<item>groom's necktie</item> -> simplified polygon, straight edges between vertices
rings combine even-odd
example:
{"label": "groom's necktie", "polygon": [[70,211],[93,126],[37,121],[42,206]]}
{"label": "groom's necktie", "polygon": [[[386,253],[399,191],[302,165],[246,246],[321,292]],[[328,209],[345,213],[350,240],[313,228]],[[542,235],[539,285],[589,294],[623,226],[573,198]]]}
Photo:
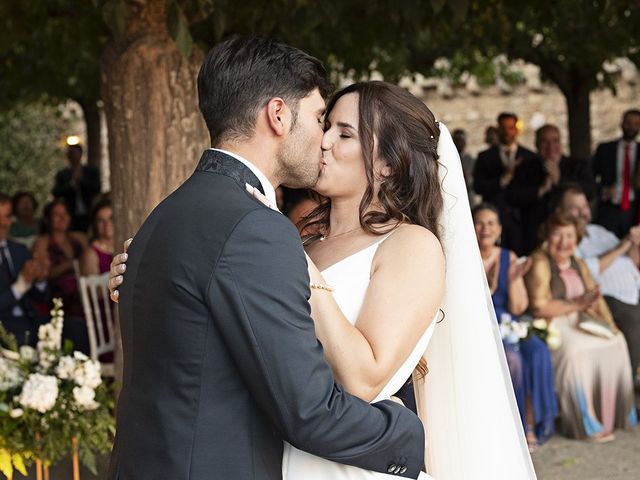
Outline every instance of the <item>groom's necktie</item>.
{"label": "groom's necktie", "polygon": [[225,153],[210,149],[204,151],[202,156],[196,169],[198,171],[206,171],[219,174],[224,175],[233,179],[244,189],[247,183],[256,188],[264,195],[264,190],[260,181],[257,177],[245,164]]}

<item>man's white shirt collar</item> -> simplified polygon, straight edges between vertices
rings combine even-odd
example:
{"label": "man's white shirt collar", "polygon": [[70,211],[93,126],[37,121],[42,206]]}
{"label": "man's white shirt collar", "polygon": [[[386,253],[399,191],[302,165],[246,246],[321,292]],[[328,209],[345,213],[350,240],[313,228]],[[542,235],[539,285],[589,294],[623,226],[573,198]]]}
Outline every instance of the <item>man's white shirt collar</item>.
{"label": "man's white shirt collar", "polygon": [[277,205],[275,190],[273,186],[264,174],[253,164],[249,161],[239,155],[229,151],[217,148],[211,148],[211,150],[219,151],[232,157],[236,159],[242,163],[254,173],[260,182],[264,190],[265,196],[274,207],[278,206]]}

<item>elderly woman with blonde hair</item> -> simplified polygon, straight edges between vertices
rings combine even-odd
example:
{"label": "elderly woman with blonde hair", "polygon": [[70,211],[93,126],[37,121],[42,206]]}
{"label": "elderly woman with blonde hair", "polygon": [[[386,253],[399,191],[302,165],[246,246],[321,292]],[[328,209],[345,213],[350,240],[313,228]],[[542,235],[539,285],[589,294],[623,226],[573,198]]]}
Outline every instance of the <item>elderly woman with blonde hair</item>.
{"label": "elderly woman with blonde hair", "polygon": [[534,316],[548,319],[558,328],[562,341],[561,346],[552,352],[556,389],[558,395],[562,425],[566,435],[575,438],[585,438],[600,442],[612,440],[614,428],[635,427],[637,423],[630,363],[627,352],[624,336],[620,333],[604,300],[584,261],[574,256],[584,228],[575,220],[556,211],[541,225],[542,246],[532,254],[532,267],[525,277],[526,285],[530,300],[530,308]]}

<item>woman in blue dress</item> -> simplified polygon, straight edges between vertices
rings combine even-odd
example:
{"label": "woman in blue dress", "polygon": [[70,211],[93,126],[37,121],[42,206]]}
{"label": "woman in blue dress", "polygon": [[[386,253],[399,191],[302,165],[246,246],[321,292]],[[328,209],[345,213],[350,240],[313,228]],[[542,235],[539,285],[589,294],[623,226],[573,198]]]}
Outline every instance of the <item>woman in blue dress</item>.
{"label": "woman in blue dress", "polygon": [[[554,421],[557,414],[557,406],[550,353],[547,346],[540,338],[534,336],[524,339],[513,338],[505,338],[505,351],[514,387],[515,394],[530,450],[535,450],[537,446],[548,440],[554,434]],[[519,262],[514,253],[497,245],[502,229],[497,208],[484,202],[473,209],[473,218],[478,242],[492,296],[498,322],[514,321],[528,309],[528,298],[523,276],[530,267],[530,260]]]}

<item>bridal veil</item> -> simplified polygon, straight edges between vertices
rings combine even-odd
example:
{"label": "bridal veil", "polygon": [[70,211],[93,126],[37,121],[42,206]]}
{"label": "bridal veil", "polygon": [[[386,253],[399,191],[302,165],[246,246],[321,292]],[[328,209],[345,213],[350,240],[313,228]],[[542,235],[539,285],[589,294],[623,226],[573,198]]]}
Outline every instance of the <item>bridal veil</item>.
{"label": "bridal veil", "polygon": [[444,199],[444,207],[441,219],[441,238],[446,260],[445,292],[442,307],[445,317],[437,326],[425,354],[429,371],[425,379],[414,378],[418,410],[426,431],[426,471],[437,480],[528,480],[536,477],[526,442],[508,370],[501,338],[474,231],[466,188],[459,156],[448,129],[441,122],[438,146],[440,161],[440,177]]}

